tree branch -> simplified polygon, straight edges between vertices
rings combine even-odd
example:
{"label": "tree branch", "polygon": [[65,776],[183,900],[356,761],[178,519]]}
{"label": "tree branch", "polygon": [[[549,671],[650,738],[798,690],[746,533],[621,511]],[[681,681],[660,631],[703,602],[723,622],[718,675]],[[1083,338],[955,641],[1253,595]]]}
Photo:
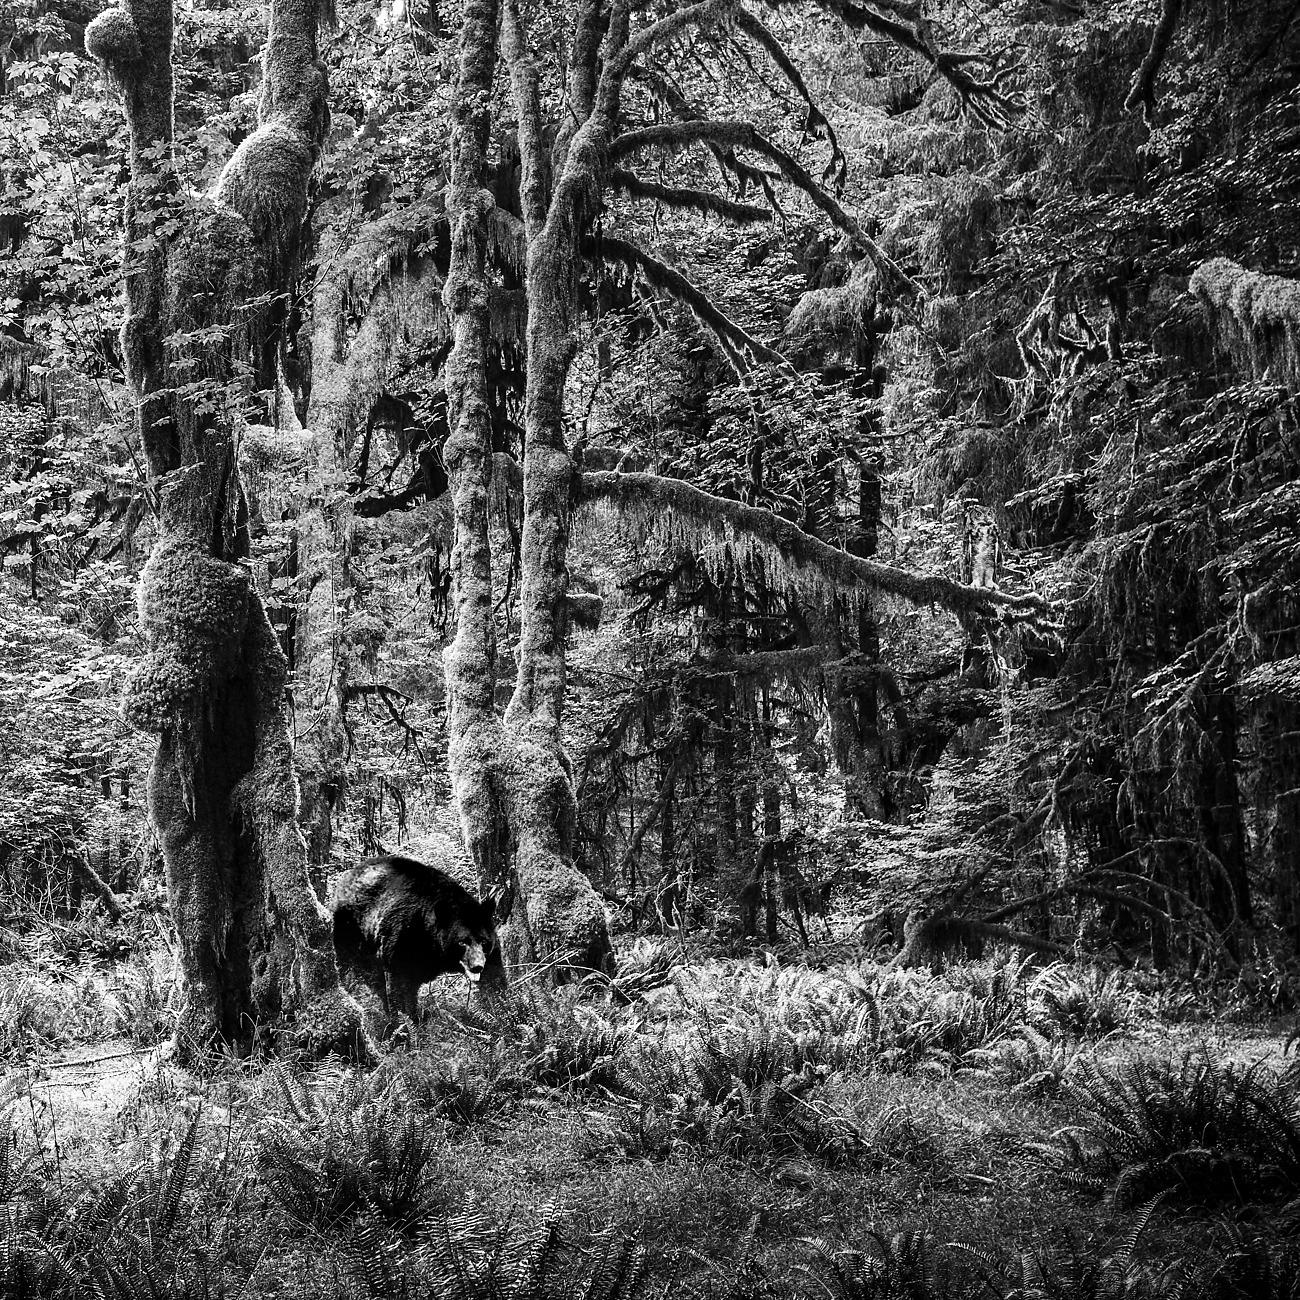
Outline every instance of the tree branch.
{"label": "tree branch", "polygon": [[719,339],[731,357],[738,351],[748,353],[752,359],[783,366],[788,364],[783,356],[751,335],[714,305],[710,299],[679,271],[628,242],[613,236],[603,236],[599,241],[589,239],[583,249],[591,254],[619,262],[641,272],[651,287],[667,294],[686,305]]}
{"label": "tree branch", "polygon": [[1181,8],[1181,0],[1163,0],[1162,11],[1153,32],[1151,42],[1146,55],[1134,78],[1124,104],[1125,111],[1133,111],[1140,103],[1148,120],[1155,106],[1154,84],[1178,24]]}
{"label": "tree branch", "polygon": [[850,592],[866,588],[901,598],[917,605],[937,605],[965,617],[986,618],[1001,616],[1038,623],[1050,614],[1050,604],[1038,595],[1015,595],[992,588],[967,587],[937,575],[918,574],[837,549],[813,537],[789,521],[765,510],[712,495],[683,481],[645,473],[592,472],[581,474],[576,499],[586,506],[608,501],[617,509],[651,511],[661,515],[666,511],[724,543],[744,539],[758,551],[776,555],[788,566],[814,575],[828,584]]}
{"label": "tree branch", "polygon": [[610,176],[611,185],[622,190],[631,197],[656,201],[674,209],[693,210],[708,215],[714,215],[739,223],[755,223],[771,221],[772,209],[764,206],[744,203],[710,191],[686,187],[671,187],[648,181],[625,169],[615,169]]}
{"label": "tree branch", "polygon": [[530,54],[517,0],[504,0],[502,8],[502,48],[509,68],[513,98],[518,119],[517,131],[520,150],[522,174],[520,197],[528,239],[532,241],[545,224],[547,209],[547,180],[545,166],[546,154],[537,73]]}
{"label": "tree branch", "polygon": [[1004,92],[1001,85],[1014,69],[1005,68],[982,80],[970,75],[965,65],[980,61],[988,63],[986,56],[970,52],[941,51],[935,48],[919,18],[910,24],[881,14],[876,8],[856,3],[852,0],[816,0],[822,9],[836,16],[852,31],[870,30],[891,40],[930,63],[949,83],[959,95],[962,106],[988,125],[1001,130],[1023,106],[1021,97]]}
{"label": "tree branch", "polygon": [[824,136],[831,149],[831,159],[823,173],[822,182],[834,180],[836,192],[841,194],[847,175],[847,161],[839,145],[833,128],[813,98],[799,69],[772,31],[758,17],[742,8],[735,17],[738,27],[764,49],[805,104],[808,111],[803,130],[815,138]]}
{"label": "tree branch", "polygon": [[612,162],[645,148],[656,147],[674,148],[696,143],[746,148],[760,154],[775,164],[783,176],[808,196],[877,268],[884,278],[907,297],[921,297],[922,287],[909,277],[845,209],[791,156],[748,123],[737,121],[702,120],[665,123],[629,130],[610,143],[609,157]]}
{"label": "tree branch", "polygon": [[698,30],[714,25],[737,8],[737,0],[698,0],[693,4],[668,14],[641,30],[609,58],[602,74],[602,82],[608,77],[621,81],[636,60],[676,34],[691,28]]}

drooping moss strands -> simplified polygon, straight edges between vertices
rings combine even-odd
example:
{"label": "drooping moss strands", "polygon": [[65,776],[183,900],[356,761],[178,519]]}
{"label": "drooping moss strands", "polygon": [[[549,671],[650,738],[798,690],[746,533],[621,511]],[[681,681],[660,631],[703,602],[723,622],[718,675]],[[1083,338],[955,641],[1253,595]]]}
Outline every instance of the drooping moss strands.
{"label": "drooping moss strands", "polygon": [[837,549],[805,533],[794,524],[766,510],[712,495],[683,481],[648,473],[584,472],[575,493],[582,506],[610,505],[622,519],[666,520],[697,547],[708,543],[735,548],[739,560],[764,565],[774,587],[785,581],[804,591],[850,593],[864,589],[896,596],[917,605],[936,605],[967,617],[993,617],[999,615],[1041,623],[1051,613],[1047,601],[1036,595],[1018,596],[993,589],[968,587],[936,575],[917,574]]}
{"label": "drooping moss strands", "polygon": [[1244,371],[1258,378],[1269,377],[1292,390],[1300,390],[1300,280],[1251,272],[1228,258],[1216,258],[1199,265],[1188,285],[1224,344]]}

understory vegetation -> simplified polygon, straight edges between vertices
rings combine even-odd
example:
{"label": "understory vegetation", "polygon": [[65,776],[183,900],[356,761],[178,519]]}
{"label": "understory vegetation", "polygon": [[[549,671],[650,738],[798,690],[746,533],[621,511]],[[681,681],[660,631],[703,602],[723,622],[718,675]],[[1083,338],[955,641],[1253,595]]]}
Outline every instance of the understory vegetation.
{"label": "understory vegetation", "polygon": [[422,1027],[370,1068],[212,1058],[199,1078],[148,1051],[176,1027],[174,960],[156,938],[103,957],[118,927],[86,914],[81,952],[59,954],[63,969],[11,979],[30,963],[6,963],[0,1175],[0,1290],[14,1298],[431,1297],[449,1300],[682,1296],[899,1300],[1294,1296],[1300,1283],[1300,1069],[1274,1020],[1184,983],[1002,953],[935,972],[893,969],[830,949],[737,959],[644,937],[621,944],[620,974],[555,991],[526,984],[490,1007],[469,999],[456,980],[429,988]]}

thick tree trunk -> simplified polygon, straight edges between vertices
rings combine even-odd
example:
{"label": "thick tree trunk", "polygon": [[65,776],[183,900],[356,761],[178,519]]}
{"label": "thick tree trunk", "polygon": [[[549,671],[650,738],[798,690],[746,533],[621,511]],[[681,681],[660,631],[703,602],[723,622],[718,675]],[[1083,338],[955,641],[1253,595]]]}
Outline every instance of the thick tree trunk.
{"label": "thick tree trunk", "polygon": [[567,565],[573,468],[562,431],[564,389],[573,348],[570,332],[576,238],[562,227],[558,238],[549,221],[541,237],[531,241],[528,260],[527,392],[525,401],[524,522],[522,535],[520,602],[521,634],[516,685],[505,719],[514,765],[509,775],[511,804],[514,809],[515,866],[522,909],[523,956],[544,961],[551,953],[567,953],[572,964],[600,969],[608,964],[611,948],[603,905],[573,861],[576,808],[571,769],[560,738],[565,688]]}
{"label": "thick tree trunk", "polygon": [[[276,299],[288,283],[306,205],[308,179],[325,123],[325,73],[316,60],[315,0],[274,0],[265,52],[260,128],[238,148],[211,195],[185,211],[178,232],[165,238],[157,228],[178,193],[172,166],[171,0],[128,0],[100,15],[86,31],[87,49],[105,65],[123,91],[131,140],[131,180],[127,210],[128,273],[123,352],[137,403],[138,430],[159,507],[159,538],[140,582],[140,611],[149,649],[128,690],[127,719],[160,737],[148,789],[150,815],[162,848],[186,981],[186,1000],[175,1044],[183,1059],[195,1060],[215,1044],[246,1051],[259,1044],[369,1055],[359,1010],[339,986],[326,915],[309,886],[285,702],[286,661],[242,560],[247,554],[246,512],[234,451],[244,360],[251,354],[261,381],[275,379]],[[262,294],[272,294],[271,307],[250,305]]]}
{"label": "thick tree trunk", "polygon": [[575,967],[606,968],[612,952],[603,905],[573,861],[576,808],[571,769],[560,738],[564,700],[567,573],[573,470],[562,431],[564,388],[572,358],[578,248],[587,214],[582,206],[594,179],[595,158],[589,119],[575,132],[564,154],[564,172],[548,202],[548,166],[534,74],[516,4],[506,0],[503,30],[516,105],[522,170],[521,196],[528,242],[524,489],[520,590],[521,634],[516,685],[505,719],[504,745],[496,765],[513,847],[514,889],[508,956],[515,961],[558,962]]}

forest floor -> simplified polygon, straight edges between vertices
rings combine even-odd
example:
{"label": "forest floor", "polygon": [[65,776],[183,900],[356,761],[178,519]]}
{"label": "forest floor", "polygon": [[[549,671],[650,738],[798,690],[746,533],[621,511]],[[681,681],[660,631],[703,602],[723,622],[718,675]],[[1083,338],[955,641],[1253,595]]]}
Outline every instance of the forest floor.
{"label": "forest floor", "polygon": [[1294,1237],[1300,1196],[1300,1088],[1288,1049],[1293,1018],[1250,1015],[1196,991],[1117,972],[1006,959],[954,965],[941,975],[888,971],[872,961],[692,957],[658,940],[628,944],[617,985],[528,994],[491,1014],[469,1003],[457,979],[429,989],[419,1042],[393,1049],[375,1070],[220,1061],[202,1079],[171,1066],[161,1045],[176,1008],[167,948],[145,934],[128,952],[86,950],[0,964],[0,1114],[10,1130],[0,1167],[0,1293],[17,1296],[288,1297],[335,1295],[461,1298],[568,1296],[894,1297],[1290,1295],[1300,1276]]}

